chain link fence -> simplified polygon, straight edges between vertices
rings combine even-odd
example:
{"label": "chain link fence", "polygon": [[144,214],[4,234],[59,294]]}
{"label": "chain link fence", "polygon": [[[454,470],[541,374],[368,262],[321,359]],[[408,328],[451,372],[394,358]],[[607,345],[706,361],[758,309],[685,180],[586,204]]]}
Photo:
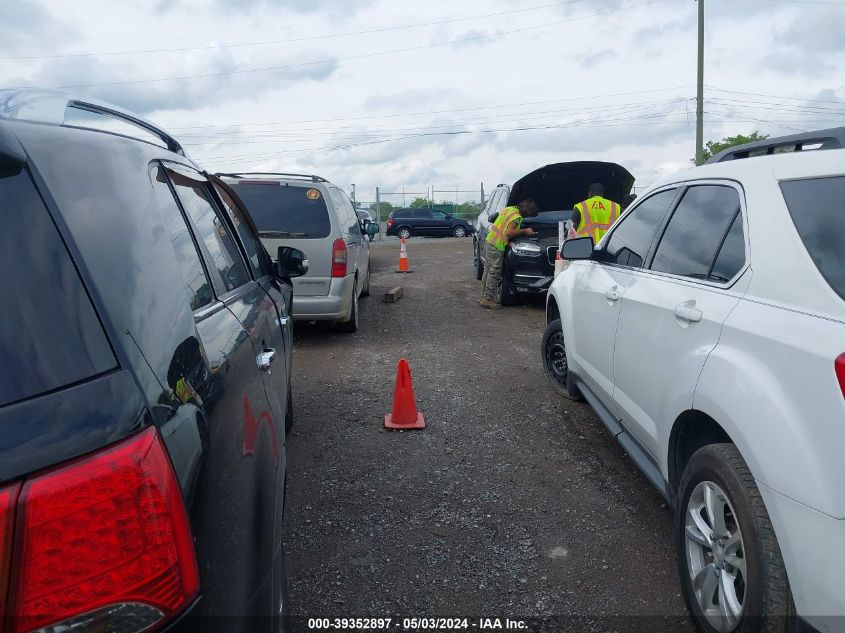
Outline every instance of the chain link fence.
{"label": "chain link fence", "polygon": [[390,213],[399,209],[412,208],[424,208],[443,212],[474,224],[484,205],[484,189],[482,184],[476,189],[458,186],[452,187],[441,187],[433,186],[425,187],[375,188],[375,196],[369,199],[362,198],[360,189],[356,202],[358,210],[365,210],[369,212],[373,220],[379,223],[381,231],[374,239],[379,240],[386,238],[386,222]]}

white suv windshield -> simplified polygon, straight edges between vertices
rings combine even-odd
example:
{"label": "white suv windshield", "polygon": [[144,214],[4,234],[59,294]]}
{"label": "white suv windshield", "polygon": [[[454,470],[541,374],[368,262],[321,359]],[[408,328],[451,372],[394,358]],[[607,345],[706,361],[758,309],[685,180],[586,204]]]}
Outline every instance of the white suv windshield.
{"label": "white suv windshield", "polygon": [[840,297],[845,298],[845,250],[842,246],[845,242],[845,180],[845,176],[839,176],[780,182],[781,189],[794,224],[810,255],[822,275],[833,289]]}

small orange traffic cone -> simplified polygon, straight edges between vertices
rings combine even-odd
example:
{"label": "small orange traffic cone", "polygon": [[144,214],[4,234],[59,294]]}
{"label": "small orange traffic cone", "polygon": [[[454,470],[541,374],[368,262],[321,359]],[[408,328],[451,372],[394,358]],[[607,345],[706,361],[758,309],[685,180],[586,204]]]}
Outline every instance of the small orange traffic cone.
{"label": "small orange traffic cone", "polygon": [[401,238],[400,256],[399,261],[399,265],[395,272],[400,273],[410,273],[414,271],[410,269],[407,255],[406,240],[403,238]]}
{"label": "small orange traffic cone", "polygon": [[425,425],[423,414],[417,410],[409,366],[407,360],[403,358],[399,361],[395,389],[392,412],[385,416],[384,427],[388,429],[400,430],[424,429]]}

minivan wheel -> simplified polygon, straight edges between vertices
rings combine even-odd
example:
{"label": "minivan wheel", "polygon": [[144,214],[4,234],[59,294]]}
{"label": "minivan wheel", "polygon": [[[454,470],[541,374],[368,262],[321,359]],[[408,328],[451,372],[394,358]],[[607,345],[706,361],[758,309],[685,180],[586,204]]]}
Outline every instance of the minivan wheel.
{"label": "minivan wheel", "polygon": [[541,359],[547,375],[558,393],[566,398],[574,400],[581,400],[581,395],[578,389],[570,379],[566,350],[560,319],[556,319],[548,324],[542,338],[541,347]]}
{"label": "minivan wheel", "polygon": [[481,248],[476,239],[474,246],[474,264],[475,276],[476,280],[481,280],[483,277],[484,269],[484,265],[482,260],[480,252]]}
{"label": "minivan wheel", "polygon": [[358,300],[357,281],[353,284],[352,297],[352,305],[350,319],[344,322],[340,322],[336,324],[336,329],[341,332],[346,333],[355,333],[358,328]]}
{"label": "minivan wheel", "polygon": [[466,233],[466,229],[462,226],[455,226],[453,229],[452,233],[454,237],[461,238],[465,237]]}
{"label": "minivan wheel", "polygon": [[365,297],[370,295],[370,272],[369,268],[368,268],[365,280],[364,286],[362,287],[361,296]]}
{"label": "minivan wheel", "polygon": [[698,450],[691,458],[684,471],[679,488],[679,501],[675,524],[677,554],[681,583],[687,605],[694,617],[697,629],[703,633],[789,633],[795,630],[794,608],[781,552],[763,500],[745,461],[733,444],[713,444]]}
{"label": "minivan wheel", "polygon": [[290,384],[288,386],[288,393],[286,406],[285,419],[285,424],[284,426],[286,434],[292,428],[294,421],[292,398],[292,394]]}
{"label": "minivan wheel", "polygon": [[397,233],[398,237],[402,239],[408,239],[411,237],[411,233],[409,229],[404,227],[400,229],[399,229]]}

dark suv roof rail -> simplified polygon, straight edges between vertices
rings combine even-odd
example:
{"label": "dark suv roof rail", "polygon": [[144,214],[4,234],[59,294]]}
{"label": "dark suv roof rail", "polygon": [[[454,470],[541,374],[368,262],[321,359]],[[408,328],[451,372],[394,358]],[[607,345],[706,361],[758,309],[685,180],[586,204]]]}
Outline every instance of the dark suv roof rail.
{"label": "dark suv roof rail", "polygon": [[813,131],[762,140],[727,148],[709,159],[706,164],[716,163],[762,155],[769,155],[783,151],[797,151],[839,149],[845,147],[845,127],[839,127],[822,130]]}
{"label": "dark suv roof rail", "polygon": [[65,111],[70,108],[76,109],[123,121],[144,130],[163,141],[169,151],[188,157],[180,143],[164,130],[152,122],[136,114],[109,103],[92,99],[78,97],[72,94],[56,90],[42,89],[9,89],[0,91],[0,118],[18,119],[65,126]]}
{"label": "dark suv roof rail", "polygon": [[238,172],[236,173],[217,173],[217,177],[223,177],[238,178],[246,176],[282,176],[288,178],[295,178],[309,180],[316,182],[328,182],[328,180],[316,175],[301,174],[295,173],[273,172]]}

